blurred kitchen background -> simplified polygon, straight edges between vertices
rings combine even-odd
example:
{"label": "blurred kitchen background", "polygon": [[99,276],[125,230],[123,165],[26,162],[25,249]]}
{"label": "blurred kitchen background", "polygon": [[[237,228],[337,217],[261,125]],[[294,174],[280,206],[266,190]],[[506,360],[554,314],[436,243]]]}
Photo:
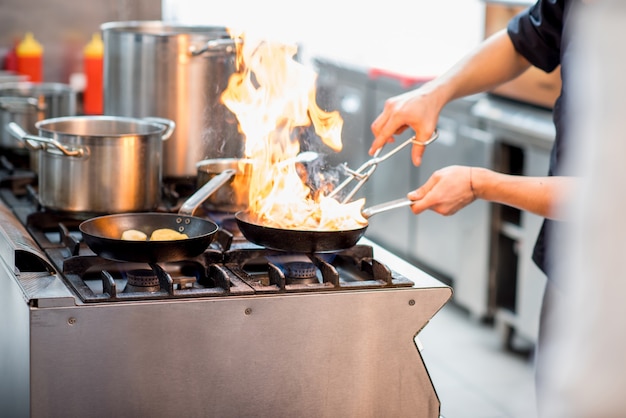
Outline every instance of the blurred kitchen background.
{"label": "blurred kitchen background", "polygon": [[[103,22],[138,20],[164,20],[172,23],[223,26],[299,44],[299,59],[318,70],[318,104],[326,110],[340,110],[345,122],[343,134],[344,150],[333,158],[354,168],[366,160],[372,138],[369,126],[381,109],[385,99],[413,88],[448,68],[492,32],[504,27],[511,16],[532,3],[528,1],[418,0],[411,2],[388,0],[383,3],[360,3],[326,0],[304,3],[284,0],[224,2],[188,0],[116,0],[105,2],[78,2],[67,0],[3,0],[3,11],[0,15],[0,62],[29,31],[44,47],[44,81],[68,83],[80,91],[83,84],[83,50]],[[453,310],[467,317],[468,322],[499,342],[501,352],[512,353],[516,366],[532,368],[531,350],[536,339],[540,301],[545,278],[529,259],[541,218],[520,211],[479,201],[448,219],[431,213],[413,216],[408,210],[375,220],[369,227],[367,237],[454,287]],[[515,174],[545,175],[553,133],[550,109],[559,87],[558,71],[548,76],[531,70],[516,81],[495,92],[459,100],[446,106],[439,121],[440,139],[429,147],[421,167],[413,167],[408,152],[394,156],[394,162],[382,164],[361,192],[370,205],[398,198],[422,184],[434,170],[452,164],[484,166]],[[437,371],[432,373],[437,388]],[[514,413],[495,416],[523,416]]]}
{"label": "blurred kitchen background", "polygon": [[246,0],[236,3],[189,0],[119,0],[94,4],[76,4],[67,0],[53,0],[42,2],[31,0],[3,0],[0,35],[0,57],[5,53],[30,30],[45,48],[45,81],[67,82],[72,73],[81,71],[81,52],[93,33],[99,31],[100,24],[111,21],[162,19],[181,23],[227,26],[301,44],[303,57],[322,56],[364,66],[394,69],[411,74],[433,75],[444,69],[481,39],[484,3],[477,0],[418,1],[413,3],[410,12],[406,8],[406,4],[398,0],[387,2],[384,8],[372,5],[360,5],[357,11],[353,4],[323,0],[309,5],[281,0],[261,2]]}

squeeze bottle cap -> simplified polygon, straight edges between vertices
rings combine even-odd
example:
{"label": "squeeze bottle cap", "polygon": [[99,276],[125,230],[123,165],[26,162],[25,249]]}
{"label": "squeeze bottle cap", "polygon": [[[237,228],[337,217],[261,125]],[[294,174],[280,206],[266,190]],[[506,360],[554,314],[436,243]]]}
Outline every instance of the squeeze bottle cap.
{"label": "squeeze bottle cap", "polygon": [[98,32],[93,34],[91,39],[89,43],[85,46],[84,51],[84,57],[97,58],[102,57],[104,49],[104,45],[103,43],[101,34]]}
{"label": "squeeze bottle cap", "polygon": [[16,54],[19,56],[38,56],[42,55],[43,51],[43,47],[34,37],[33,32],[27,32],[23,40],[17,45],[16,50]]}

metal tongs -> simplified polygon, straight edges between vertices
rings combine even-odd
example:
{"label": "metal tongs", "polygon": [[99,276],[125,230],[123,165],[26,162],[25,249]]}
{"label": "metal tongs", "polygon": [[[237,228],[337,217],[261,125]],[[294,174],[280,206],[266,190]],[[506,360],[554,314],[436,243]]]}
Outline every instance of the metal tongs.
{"label": "metal tongs", "polygon": [[436,129],[429,139],[424,142],[420,142],[416,141],[415,136],[413,136],[383,156],[378,156],[383,148],[379,148],[371,159],[362,164],[357,170],[353,170],[344,165],[344,168],[349,176],[336,188],[327,196],[333,198],[340,192],[340,191],[347,187],[350,182],[354,180],[358,180],[358,182],[355,186],[345,197],[340,203],[348,203],[352,198],[371,176],[374,172],[379,164],[387,159],[409,144],[415,144],[425,146],[435,141],[438,137],[438,132]]}

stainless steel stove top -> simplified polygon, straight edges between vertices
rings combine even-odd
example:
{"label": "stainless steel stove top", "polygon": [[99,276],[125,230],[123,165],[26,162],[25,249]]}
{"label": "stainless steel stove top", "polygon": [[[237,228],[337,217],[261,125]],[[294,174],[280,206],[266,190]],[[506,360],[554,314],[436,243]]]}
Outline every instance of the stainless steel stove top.
{"label": "stainless steel stove top", "polygon": [[169,417],[173,416],[344,417],[412,416],[439,417],[440,403],[416,345],[415,336],[450,298],[452,289],[365,238],[354,248],[335,254],[284,254],[247,243],[235,232],[224,231],[203,254],[193,259],[155,265],[113,262],[96,256],[82,242],[76,227],[80,219],[47,219],[28,197],[28,187],[18,193],[3,184],[0,172],[0,315],[3,319],[0,374],[14,379],[0,379],[0,403],[11,416]]}

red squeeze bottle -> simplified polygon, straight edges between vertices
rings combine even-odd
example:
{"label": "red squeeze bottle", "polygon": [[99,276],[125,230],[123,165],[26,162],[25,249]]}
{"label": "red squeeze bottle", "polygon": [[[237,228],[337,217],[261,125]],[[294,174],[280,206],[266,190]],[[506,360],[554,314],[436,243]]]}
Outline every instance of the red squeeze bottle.
{"label": "red squeeze bottle", "polygon": [[84,99],[83,110],[85,114],[94,115],[101,115],[103,112],[103,53],[104,47],[101,35],[100,33],[95,33],[90,42],[85,46],[83,54],[83,61],[86,83],[84,93]]}
{"label": "red squeeze bottle", "polygon": [[3,70],[15,72],[17,73],[18,69],[16,49],[19,41],[16,41],[14,45],[10,50],[5,57],[3,65]]}
{"label": "red squeeze bottle", "polygon": [[41,82],[43,78],[43,48],[41,44],[36,41],[32,33],[28,32],[20,43],[16,46],[17,64],[17,69],[18,73],[29,77],[29,81],[34,82]]}

